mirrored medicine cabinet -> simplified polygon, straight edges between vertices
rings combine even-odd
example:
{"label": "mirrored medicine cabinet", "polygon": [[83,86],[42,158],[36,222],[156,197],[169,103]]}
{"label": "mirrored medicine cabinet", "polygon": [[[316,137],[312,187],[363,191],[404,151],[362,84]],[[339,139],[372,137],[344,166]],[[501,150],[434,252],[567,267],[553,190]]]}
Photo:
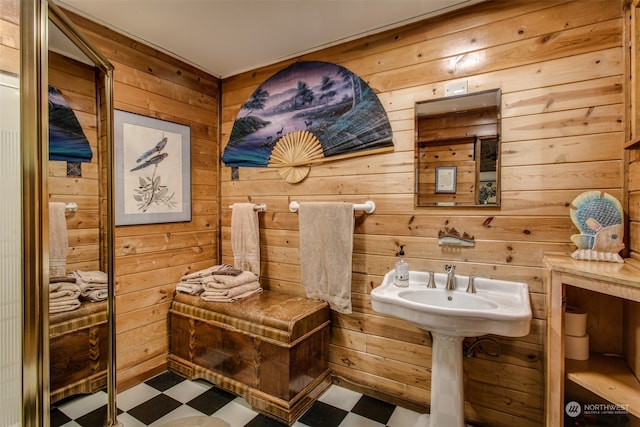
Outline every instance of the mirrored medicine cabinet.
{"label": "mirrored medicine cabinet", "polygon": [[500,205],[500,117],[501,91],[497,89],[415,103],[415,204],[420,207],[433,206],[462,207],[496,207]]}

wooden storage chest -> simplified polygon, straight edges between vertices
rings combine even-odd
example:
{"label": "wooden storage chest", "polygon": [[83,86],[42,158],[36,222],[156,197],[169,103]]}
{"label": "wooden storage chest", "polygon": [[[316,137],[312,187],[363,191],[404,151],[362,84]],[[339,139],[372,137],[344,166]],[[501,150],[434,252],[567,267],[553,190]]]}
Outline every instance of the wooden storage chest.
{"label": "wooden storage chest", "polygon": [[108,342],[107,301],[101,302],[83,302],[80,308],[72,311],[51,314],[49,318],[50,366],[50,401],[55,402],[65,397],[77,394],[96,392],[106,386],[106,381],[108,358]]}
{"label": "wooden storage chest", "polygon": [[232,303],[207,302],[196,296],[180,293],[176,294],[169,313],[171,334],[168,368],[191,379],[202,378],[224,389],[241,396],[258,412],[290,425],[308,408],[331,383],[327,361],[329,337],[330,311],[327,302],[288,295],[273,291],[265,291]]}

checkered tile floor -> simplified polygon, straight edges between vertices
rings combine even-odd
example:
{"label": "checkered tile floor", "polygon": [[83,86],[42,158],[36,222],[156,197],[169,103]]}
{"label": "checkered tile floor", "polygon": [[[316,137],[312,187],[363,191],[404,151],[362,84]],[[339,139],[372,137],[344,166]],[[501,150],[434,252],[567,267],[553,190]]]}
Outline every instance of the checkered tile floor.
{"label": "checkered tile floor", "polygon": [[[175,419],[204,414],[222,419],[234,427],[280,427],[282,424],[256,413],[243,399],[220,389],[204,381],[189,381],[168,371],[118,394],[117,403],[119,412],[118,421],[126,427],[157,426]],[[293,427],[405,427],[413,425],[420,414],[332,384],[315,404],[297,420]],[[82,396],[61,401],[51,406],[51,427],[97,427],[104,426],[106,422],[106,393],[101,392],[86,396]]]}

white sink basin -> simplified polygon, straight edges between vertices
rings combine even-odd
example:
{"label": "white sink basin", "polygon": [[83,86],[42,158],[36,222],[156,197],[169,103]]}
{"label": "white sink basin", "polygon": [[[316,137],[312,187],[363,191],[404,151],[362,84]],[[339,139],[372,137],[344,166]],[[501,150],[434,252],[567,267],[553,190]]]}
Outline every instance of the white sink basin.
{"label": "white sink basin", "polygon": [[395,272],[391,271],[385,275],[382,284],[371,292],[372,307],[374,311],[395,316],[409,321],[421,328],[450,335],[469,337],[491,334],[513,337],[526,336],[529,332],[532,315],[528,289],[528,285],[524,283],[475,277],[476,293],[466,293],[469,276],[455,275],[456,290],[446,290],[445,285],[447,277],[446,273],[435,273],[436,288],[427,288],[428,272],[410,271],[409,287],[403,288],[395,286],[394,281]]}
{"label": "white sink basin", "polygon": [[498,308],[498,304],[473,294],[457,292],[444,292],[438,289],[426,289],[422,290],[404,290],[398,293],[399,297],[408,301],[418,303],[436,309],[451,309],[468,310],[472,311],[477,310],[490,310]]}
{"label": "white sink basin", "polygon": [[394,283],[395,270],[385,274],[382,285],[371,291],[372,309],[377,312],[395,316],[409,321],[421,328],[432,331],[432,357],[430,414],[421,415],[413,427],[464,427],[464,404],[462,346],[463,338],[492,334],[513,337],[528,335],[532,316],[527,283],[523,283],[482,278],[474,278],[476,293],[466,293],[469,276],[455,275],[456,288],[452,290],[446,290],[447,273],[435,273],[435,288],[427,288],[429,276],[427,272],[409,271],[409,287],[397,287]]}

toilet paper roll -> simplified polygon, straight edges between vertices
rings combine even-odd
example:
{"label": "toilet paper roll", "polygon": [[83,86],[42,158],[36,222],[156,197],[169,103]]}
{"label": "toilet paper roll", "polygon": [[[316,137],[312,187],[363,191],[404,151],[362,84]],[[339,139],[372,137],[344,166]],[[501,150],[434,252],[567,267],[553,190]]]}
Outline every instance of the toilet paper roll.
{"label": "toilet paper roll", "polygon": [[589,336],[587,335],[575,337],[575,336],[565,335],[565,358],[569,359],[578,360],[588,360],[589,356]]}
{"label": "toilet paper roll", "polygon": [[572,307],[568,306],[570,307],[566,307],[564,316],[565,326],[565,334],[570,336],[581,337],[587,334],[587,313],[584,311],[576,307]]}

